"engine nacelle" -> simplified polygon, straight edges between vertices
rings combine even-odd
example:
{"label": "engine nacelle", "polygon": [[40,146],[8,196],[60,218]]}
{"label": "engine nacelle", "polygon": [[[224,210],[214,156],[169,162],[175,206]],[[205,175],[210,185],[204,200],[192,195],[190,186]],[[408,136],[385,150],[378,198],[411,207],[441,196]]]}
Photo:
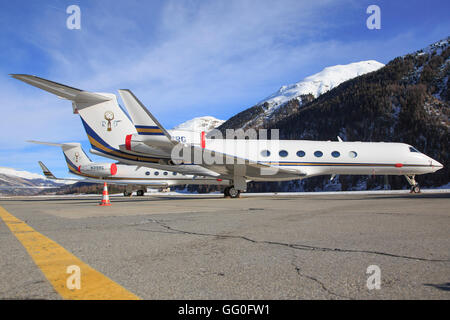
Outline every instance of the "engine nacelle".
{"label": "engine nacelle", "polygon": [[179,164],[178,165],[184,164],[182,163],[178,163],[176,164],[173,160],[169,159],[160,159],[159,162],[159,164],[164,165],[171,166]]}
{"label": "engine nacelle", "polygon": [[141,137],[138,135],[131,135],[131,134],[126,136],[125,141],[125,148],[126,150],[138,153],[145,155],[146,154],[150,154],[154,155],[159,151],[151,147],[140,140]]}
{"label": "engine nacelle", "polygon": [[114,163],[91,163],[93,164],[82,165],[78,167],[78,172],[82,173],[97,177],[107,177],[116,175],[117,171],[117,165]]}

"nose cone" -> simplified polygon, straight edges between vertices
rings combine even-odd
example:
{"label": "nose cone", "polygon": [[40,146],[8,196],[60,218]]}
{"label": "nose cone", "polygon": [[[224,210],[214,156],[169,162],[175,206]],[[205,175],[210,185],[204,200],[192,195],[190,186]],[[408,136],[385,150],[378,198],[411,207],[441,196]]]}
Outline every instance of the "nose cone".
{"label": "nose cone", "polygon": [[443,168],[444,166],[442,164],[435,160],[433,160],[433,166],[437,167],[437,170],[439,170]]}
{"label": "nose cone", "polygon": [[428,159],[430,159],[429,162],[430,166],[433,171],[431,172],[435,172],[443,168],[444,166],[439,162],[431,158]]}

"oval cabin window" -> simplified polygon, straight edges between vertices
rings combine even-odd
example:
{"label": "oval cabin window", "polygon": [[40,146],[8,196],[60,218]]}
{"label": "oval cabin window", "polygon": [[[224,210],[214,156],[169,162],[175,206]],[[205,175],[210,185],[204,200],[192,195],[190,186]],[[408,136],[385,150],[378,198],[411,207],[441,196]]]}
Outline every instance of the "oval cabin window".
{"label": "oval cabin window", "polygon": [[338,158],[340,155],[341,154],[337,151],[333,151],[331,154],[334,158]]}
{"label": "oval cabin window", "polygon": [[288,154],[289,153],[285,150],[281,150],[279,153],[279,156],[282,157],[286,157]]}
{"label": "oval cabin window", "polygon": [[323,152],[319,151],[315,151],[314,154],[315,157],[322,157],[323,156]]}
{"label": "oval cabin window", "polygon": [[271,153],[270,152],[269,150],[265,150],[261,151],[261,156],[265,157],[269,157]]}

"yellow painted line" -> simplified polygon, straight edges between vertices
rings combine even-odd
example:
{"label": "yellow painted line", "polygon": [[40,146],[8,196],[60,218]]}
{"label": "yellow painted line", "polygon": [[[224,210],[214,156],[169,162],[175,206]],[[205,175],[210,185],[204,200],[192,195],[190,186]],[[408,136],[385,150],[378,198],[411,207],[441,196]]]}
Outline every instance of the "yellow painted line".
{"label": "yellow painted line", "polygon": [[[82,261],[52,240],[39,233],[24,222],[16,218],[0,206],[0,216],[11,231],[22,244],[25,248],[35,263],[40,269],[54,288],[64,299],[87,300],[135,300],[140,298],[138,297]],[[73,273],[67,273],[70,266],[76,266],[80,268],[80,289],[73,288],[73,282],[69,280],[69,285],[72,289],[68,289],[68,279],[73,280]]]}

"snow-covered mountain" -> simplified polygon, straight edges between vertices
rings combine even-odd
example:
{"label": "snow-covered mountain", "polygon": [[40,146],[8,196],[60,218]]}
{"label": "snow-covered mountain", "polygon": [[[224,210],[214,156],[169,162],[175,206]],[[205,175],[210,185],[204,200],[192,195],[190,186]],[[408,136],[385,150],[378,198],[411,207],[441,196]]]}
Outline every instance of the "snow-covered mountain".
{"label": "snow-covered mountain", "polygon": [[241,128],[246,129],[251,127],[255,128],[264,126],[265,122],[270,121],[274,118],[284,117],[288,115],[292,112],[291,108],[297,108],[330,90],[337,87],[342,83],[353,78],[378,70],[385,65],[374,60],[369,60],[342,65],[337,65],[329,67],[296,83],[282,86],[279,90],[258,103],[254,106],[236,115],[225,122],[219,129],[236,128]]}
{"label": "snow-covered mountain", "polygon": [[21,171],[11,168],[4,167],[0,167],[0,174],[10,176],[22,178],[29,180],[37,179],[48,180],[44,175],[32,173],[27,171]]}
{"label": "snow-covered mountain", "polygon": [[17,170],[12,168],[0,167],[0,194],[35,194],[39,192],[43,188],[54,187],[58,187],[63,186],[67,184],[73,183],[73,181],[69,181],[59,180],[56,181],[48,179],[44,176],[39,174],[32,173],[27,171],[23,171]]}
{"label": "snow-covered mountain", "polygon": [[338,86],[342,83],[348,80],[364,74],[378,70],[385,65],[374,60],[367,60],[369,61],[364,61],[352,63],[345,65],[337,65],[328,67],[317,73],[307,77],[299,82],[289,85],[282,86],[279,90],[262,101],[257,104],[261,105],[267,102],[273,108],[281,105],[295,98],[300,99],[300,96],[311,94],[316,98],[320,95]]}
{"label": "snow-covered mountain", "polygon": [[220,120],[214,117],[210,116],[206,116],[202,117],[198,117],[187,121],[173,128],[173,130],[179,130],[194,131],[199,132],[203,131],[207,132],[218,127],[223,124],[226,120]]}

